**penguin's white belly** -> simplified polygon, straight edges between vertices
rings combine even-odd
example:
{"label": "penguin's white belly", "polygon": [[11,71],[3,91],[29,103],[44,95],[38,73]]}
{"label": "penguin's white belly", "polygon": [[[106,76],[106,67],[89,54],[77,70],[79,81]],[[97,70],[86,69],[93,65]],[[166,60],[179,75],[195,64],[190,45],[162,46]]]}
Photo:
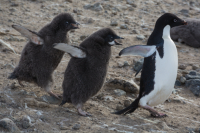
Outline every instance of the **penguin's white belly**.
{"label": "penguin's white belly", "polygon": [[155,68],[155,76],[154,80],[155,84],[154,83],[154,88],[149,94],[145,96],[140,99],[140,104],[144,105],[145,104],[152,106],[155,106],[164,102],[169,97],[172,92],[176,80],[178,65],[178,59],[177,50],[175,45],[171,38],[168,38],[164,39],[164,54],[163,58],[160,57],[158,52],[156,49]]}

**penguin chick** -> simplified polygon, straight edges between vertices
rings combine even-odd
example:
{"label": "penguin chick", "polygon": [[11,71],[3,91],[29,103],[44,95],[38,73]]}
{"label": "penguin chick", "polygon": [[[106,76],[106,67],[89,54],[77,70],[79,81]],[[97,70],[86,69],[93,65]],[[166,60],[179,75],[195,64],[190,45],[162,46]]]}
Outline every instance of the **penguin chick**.
{"label": "penguin chick", "polygon": [[147,45],[139,45],[131,46],[120,51],[119,55],[137,55],[145,57],[141,75],[140,84],[140,90],[139,95],[131,105],[126,108],[114,113],[117,114],[126,114],[134,112],[138,107],[142,107],[150,112],[152,116],[157,117],[163,117],[167,114],[159,113],[150,106],[155,106],[164,102],[169,97],[173,90],[177,74],[178,64],[178,59],[177,50],[175,45],[170,36],[170,28],[181,25],[186,25],[187,23],[176,16],[170,13],[166,13],[159,18],[156,23],[154,30],[150,36],[148,40]]}
{"label": "penguin chick", "polygon": [[59,50],[54,49],[53,46],[54,43],[68,43],[69,39],[67,34],[69,30],[78,28],[78,24],[71,15],[67,13],[62,13],[64,14],[60,14],[54,18],[50,24],[48,24],[41,29],[38,33],[17,25],[12,25],[12,27],[30,40],[26,45],[23,50],[21,54],[21,57],[18,65],[10,75],[7,79],[17,79],[20,85],[24,85],[20,82],[23,81],[35,83],[40,87],[45,89],[44,90],[52,96],[59,98],[58,95],[54,94],[51,90],[51,87],[53,83],[52,74],[60,62],[64,54],[64,52]]}
{"label": "penguin chick", "polygon": [[187,26],[179,26],[172,28],[170,34],[171,32],[171,36],[172,40],[177,41],[179,40],[177,39],[181,39],[182,41],[183,42],[192,47],[198,48],[199,46],[200,48],[200,32],[199,34],[200,28],[200,20],[198,19],[197,19],[190,18],[185,20],[189,23],[188,24]]}
{"label": "penguin chick", "polygon": [[79,47],[73,46],[66,44],[61,43],[55,44],[54,48],[65,51],[66,52],[70,54],[72,58],[70,60],[66,69],[62,86],[63,88],[63,100],[61,104],[62,105],[66,103],[66,102],[71,103],[76,107],[80,115],[86,116],[90,116],[90,114],[82,110],[83,105],[89,98],[93,96],[100,90],[103,85],[106,75],[110,57],[111,55],[111,46],[116,45],[122,45],[115,40],[116,39],[124,39],[116,35],[116,33],[112,30],[108,28],[104,28],[100,30],[99,30],[91,35],[82,42]]}

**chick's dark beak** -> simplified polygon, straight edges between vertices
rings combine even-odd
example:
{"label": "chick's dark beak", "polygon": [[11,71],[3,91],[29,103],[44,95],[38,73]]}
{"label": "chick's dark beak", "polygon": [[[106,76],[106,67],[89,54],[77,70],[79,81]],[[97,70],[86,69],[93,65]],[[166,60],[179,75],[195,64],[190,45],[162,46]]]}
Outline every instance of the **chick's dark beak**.
{"label": "chick's dark beak", "polygon": [[125,39],[123,37],[115,36],[115,41],[114,39],[115,45],[123,45],[121,43],[117,42],[116,38],[117,39]]}
{"label": "chick's dark beak", "polygon": [[77,22],[73,23],[71,23],[72,27],[72,29],[79,29],[78,25],[81,25]]}
{"label": "chick's dark beak", "polygon": [[183,21],[183,25],[187,25],[187,22],[185,21]]}

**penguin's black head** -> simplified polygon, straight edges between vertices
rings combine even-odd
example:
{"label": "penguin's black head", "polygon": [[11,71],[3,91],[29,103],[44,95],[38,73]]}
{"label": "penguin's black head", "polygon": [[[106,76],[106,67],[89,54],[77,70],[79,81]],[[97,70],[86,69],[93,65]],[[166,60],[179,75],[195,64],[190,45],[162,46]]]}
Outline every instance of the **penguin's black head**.
{"label": "penguin's black head", "polygon": [[62,31],[66,32],[72,29],[78,29],[79,27],[78,28],[79,23],[76,22],[72,16],[68,13],[63,13],[61,14],[60,14],[53,19],[50,25],[52,29],[54,29],[56,31]]}
{"label": "penguin's black head", "polygon": [[175,15],[170,13],[166,13],[163,15],[157,20],[156,25],[160,27],[160,26],[165,27],[167,25],[169,25],[171,28],[177,26],[183,25],[187,25],[187,22],[179,18]]}
{"label": "penguin's black head", "polygon": [[116,39],[125,39],[121,37],[120,37],[117,35],[116,34],[112,29],[108,28],[104,28],[100,30],[95,33],[104,40],[102,44],[103,45],[107,45],[111,46],[116,45],[123,45],[119,43],[119,41],[118,43]]}

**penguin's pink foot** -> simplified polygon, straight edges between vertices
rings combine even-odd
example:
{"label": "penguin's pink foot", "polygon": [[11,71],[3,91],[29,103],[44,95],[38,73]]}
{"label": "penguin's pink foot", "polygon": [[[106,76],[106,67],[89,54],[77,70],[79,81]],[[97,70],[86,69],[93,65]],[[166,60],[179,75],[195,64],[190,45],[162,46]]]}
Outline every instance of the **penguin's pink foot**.
{"label": "penguin's pink foot", "polygon": [[84,111],[80,108],[77,109],[79,114],[83,116],[87,116],[85,117],[89,116],[93,116],[91,114]]}
{"label": "penguin's pink foot", "polygon": [[151,107],[147,105],[145,106],[140,106],[143,108],[149,111],[150,112],[152,117],[158,118],[162,118],[168,116],[166,114],[160,113],[159,113]]}
{"label": "penguin's pink foot", "polygon": [[47,93],[49,94],[49,95],[54,97],[60,100],[62,99],[62,95],[60,94],[55,94],[51,91]]}

